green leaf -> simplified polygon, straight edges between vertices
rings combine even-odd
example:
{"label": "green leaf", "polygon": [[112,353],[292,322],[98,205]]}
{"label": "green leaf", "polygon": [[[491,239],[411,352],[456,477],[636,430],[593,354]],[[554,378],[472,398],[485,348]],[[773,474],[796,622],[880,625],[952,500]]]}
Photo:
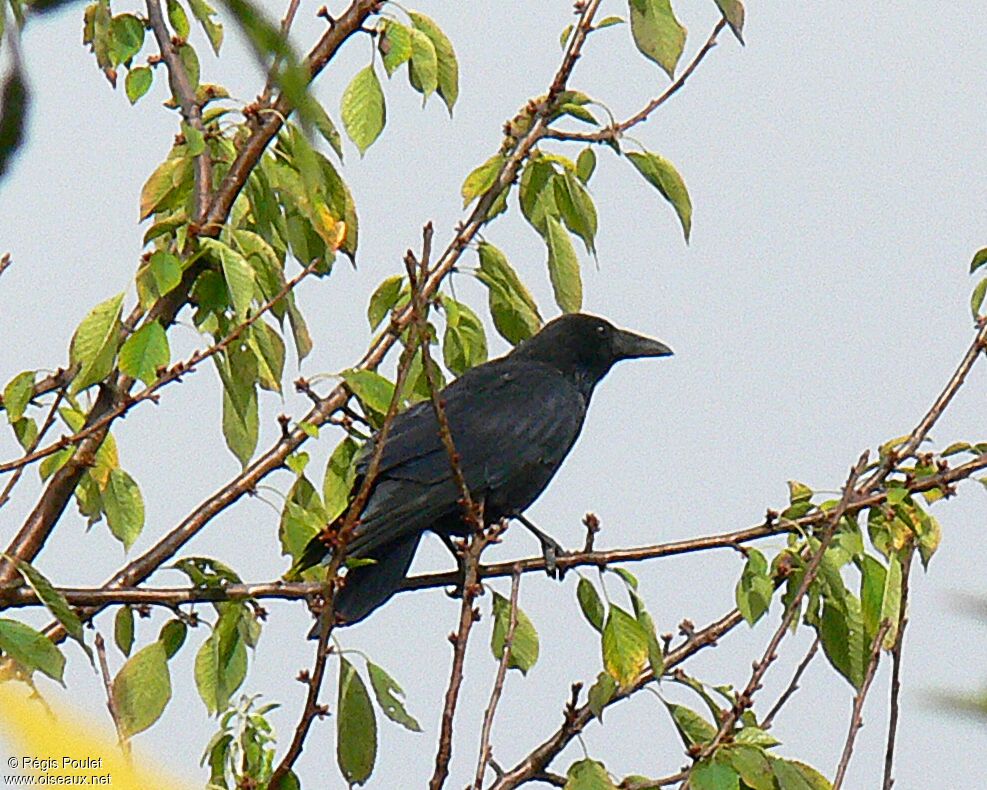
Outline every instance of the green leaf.
{"label": "green leaf", "polygon": [[587,578],[580,578],[577,587],[577,598],[581,609],[584,616],[594,629],[601,633],[603,632],[604,618],[605,614],[602,602],[593,584]]}
{"label": "green leaf", "polygon": [[555,203],[553,180],[556,172],[551,163],[542,157],[529,159],[522,173],[519,188],[519,200],[523,214],[530,224],[542,235],[546,236],[546,216],[559,217],[559,210]]}
{"label": "green leaf", "polygon": [[121,606],[116,613],[114,621],[114,639],[118,648],[124,655],[129,656],[134,642],[134,618],[133,609],[129,606]]}
{"label": "green leaf", "polygon": [[767,612],[774,591],[774,587],[766,559],[762,553],[756,549],[748,549],[747,561],[741,577],[737,584],[735,594],[738,608],[748,623],[752,626]]}
{"label": "green leaf", "polygon": [[153,213],[168,204],[167,200],[178,187],[186,181],[186,174],[190,173],[191,160],[185,155],[186,151],[182,148],[173,150],[171,155],[154,170],[142,188],[140,199],[140,220],[146,219]]}
{"label": "green leaf", "polygon": [[608,702],[612,699],[618,688],[616,681],[607,672],[602,672],[598,674],[596,681],[589,690],[587,703],[591,712],[595,716],[602,721],[603,712]]}
{"label": "green leaf", "polygon": [[246,648],[238,628],[240,612],[231,608],[225,610],[218,620],[213,632],[203,643],[195,658],[194,675],[198,691],[210,714],[215,714],[225,710],[233,693],[239,688],[246,676],[247,664]]}
{"label": "green leaf", "polygon": [[200,241],[204,248],[212,252],[221,264],[224,278],[233,304],[237,321],[242,323],[246,318],[255,291],[255,279],[253,270],[243,255],[231,247],[215,239],[205,238]]}
{"label": "green leaf", "polygon": [[330,521],[340,515],[346,508],[356,475],[355,460],[359,447],[356,441],[348,436],[335,448],[327,463],[323,484],[323,500],[325,504],[326,522]]}
{"label": "green leaf", "polygon": [[217,14],[212,7],[204,0],[189,0],[189,6],[193,14],[202,26],[211,44],[215,54],[218,55],[223,39],[223,25],[211,18]]}
{"label": "green leaf", "polygon": [[342,143],[339,131],[320,103],[313,97],[309,95],[306,107],[316,128],[340,159],[343,157]]}
{"label": "green leaf", "polygon": [[735,742],[739,744],[744,744],[758,746],[765,748],[770,748],[774,746],[779,745],[779,741],[767,732],[755,726],[748,724],[739,731],[735,737]]}
{"label": "green leaf", "polygon": [[74,364],[78,364],[80,368],[70,387],[70,392],[74,394],[104,379],[111,372],[119,341],[120,317],[123,292],[95,306],[82,321],[73,335],[70,350],[70,361]]}
{"label": "green leaf", "polygon": [[600,30],[612,26],[625,23],[625,20],[619,16],[612,15],[603,19],[594,26],[593,30]]}
{"label": "green leaf", "polygon": [[686,29],[679,22],[675,16],[669,0],[629,0],[631,30],[636,45],[640,52],[660,66],[673,79],[676,66],[683,52],[686,38]]}
{"label": "green leaf", "polygon": [[189,37],[190,32],[190,27],[188,18],[183,8],[177,0],[167,0],[167,13],[169,22],[177,36],[184,39]]}
{"label": "green leaf", "polygon": [[859,565],[861,573],[861,611],[865,637],[868,644],[872,643],[880,624],[883,599],[887,573],[885,567],[876,559],[866,554],[859,557]]}
{"label": "green leaf", "polygon": [[688,787],[692,790],[739,790],[740,777],[731,766],[708,759],[695,763],[689,774]]}
{"label": "green leaf", "polygon": [[205,138],[203,133],[191,125],[183,121],[181,124],[182,134],[185,139],[187,147],[188,155],[194,157],[199,156],[205,149]]}
{"label": "green leaf", "polygon": [[248,345],[254,353],[257,360],[258,374],[258,382],[262,388],[275,392],[280,392],[285,360],[285,347],[284,342],[276,330],[264,321],[257,321],[250,328],[248,334]]}
{"label": "green leaf", "polygon": [[750,790],[775,790],[775,783],[770,759],[761,747],[736,743],[719,748],[715,754],[715,760],[731,766]]}
{"label": "green leaf", "polygon": [[368,660],[367,668],[373,690],[379,706],[386,716],[393,721],[414,732],[422,732],[419,724],[407,711],[401,698],[404,697],[404,691],[392,677],[382,668]]}
{"label": "green leaf", "polygon": [[294,483],[285,502],[279,525],[279,536],[282,547],[282,553],[296,559],[302,555],[308,543],[330,520],[319,496],[311,482],[302,475]]}
{"label": "green leaf", "polygon": [[19,373],[8,382],[3,391],[3,406],[7,414],[8,421],[12,424],[18,421],[23,415],[34,393],[34,383],[36,371],[31,370]]}
{"label": "green leaf", "polygon": [[386,415],[394,393],[394,384],[378,373],[368,370],[349,369],[340,374],[348,387],[358,399],[364,407],[379,415]]}
{"label": "green leaf", "polygon": [[984,301],[985,295],[987,295],[987,277],[976,285],[971,295],[971,302],[970,300],[971,310],[974,318],[978,318],[980,314],[980,310]]}
{"label": "green leaf", "polygon": [[740,43],[744,45],[743,33],[743,29],[745,18],[745,9],[741,0],[714,0],[726,20],[732,31]]}
{"label": "green leaf", "polygon": [[152,85],[153,79],[153,72],[148,66],[139,66],[129,69],[125,81],[125,92],[131,104],[135,104],[138,100],[148,92]]}
{"label": "green leaf", "polygon": [[576,176],[585,184],[588,182],[596,168],[596,155],[590,146],[581,151],[577,158],[576,165]]}
{"label": "green leaf", "polygon": [[128,62],[139,52],[143,45],[145,30],[143,23],[135,16],[131,14],[122,14],[112,18],[108,51],[113,67]]}
{"label": "green leaf", "polygon": [[673,206],[680,220],[686,241],[689,241],[692,219],[692,206],[686,186],[679,173],[667,159],[651,152],[628,152],[626,156],[647,181],[658,190],[663,197]]}
{"label": "green leaf", "polygon": [[157,369],[168,366],[170,359],[170,351],[166,332],[156,320],[144,325],[127,339],[120,350],[119,367],[122,373],[142,381],[149,386],[158,379]]}
{"label": "green leaf", "polygon": [[385,125],[386,119],[385,99],[377,75],[371,65],[358,72],[343,93],[341,104],[341,115],[344,127],[348,135],[363,155],[369,147],[380,135]]}
{"label": "green leaf", "polygon": [[409,80],[413,88],[423,94],[425,101],[438,87],[438,64],[435,46],[426,34],[418,29],[412,28],[409,32],[411,41],[412,53],[409,66]]}
{"label": "green leaf", "polygon": [[166,622],[159,633],[158,640],[164,648],[166,656],[169,660],[175,656],[183,645],[186,638],[188,629],[186,625],[182,620],[177,619],[173,619]]}
{"label": "green leaf", "polygon": [[391,77],[399,67],[410,59],[412,55],[411,32],[405,25],[390,19],[383,19],[381,22],[380,35],[378,39],[378,46],[387,75]]}
{"label": "green leaf", "polygon": [[257,389],[256,385],[258,376],[256,355],[249,350],[244,351],[230,347],[225,354],[217,354],[213,358],[223,384],[223,432],[227,445],[244,467],[248,463],[256,447],[259,427]]}
{"label": "green leaf", "polygon": [[511,345],[516,345],[536,333],[543,323],[533,296],[499,249],[485,241],[481,241],[478,246],[479,264],[477,278],[487,286],[489,291],[489,307],[497,330]]}
{"label": "green leaf", "polygon": [[817,771],[804,763],[792,760],[784,760],[776,758],[772,760],[772,769],[779,787],[783,790],[831,790],[831,783]]}
{"label": "green leaf", "polygon": [[715,736],[717,731],[715,726],[703,718],[700,714],[685,706],[666,702],[665,704],[681,737],[687,747],[708,744]]}
{"label": "green leaf", "polygon": [[63,682],[65,659],[58,647],[42,633],[27,625],[15,620],[0,618],[0,651],[26,668],[30,672],[37,670],[57,681]]}
{"label": "green leaf", "polygon": [[288,302],[288,308],[287,312],[295,345],[299,364],[309,354],[313,347],[313,342],[304,318],[296,306],[292,295]]}
{"label": "green leaf", "polygon": [[648,636],[645,630],[637,620],[624,610],[616,606],[611,606],[607,617],[602,636],[602,651],[604,668],[623,689],[630,686],[645,667],[648,661]]}
{"label": "green leaf", "polygon": [[466,178],[461,189],[461,193],[464,200],[463,204],[464,208],[474,200],[486,193],[496,182],[498,176],[505,162],[505,157],[499,153],[491,157],[472,171]]}
{"label": "green leaf", "polygon": [[616,786],[611,779],[604,765],[599,762],[586,758],[571,765],[567,772],[567,780],[563,790],[616,790]]}
{"label": "green leaf", "polygon": [[344,658],[340,657],[340,667],[337,710],[337,762],[344,777],[350,785],[363,785],[369,778],[373,770],[377,751],[377,725],[372,705],[364,683],[352,665]]}
{"label": "green leaf", "polygon": [[400,275],[394,275],[382,281],[372,295],[368,306],[367,315],[371,330],[375,330],[395,306],[400,298],[404,282],[404,277]]}
{"label": "green leaf", "polygon": [[178,55],[188,75],[192,89],[197,91],[199,87],[200,67],[198,56],[194,48],[190,45],[186,43],[178,47]]}
{"label": "green leaf", "polygon": [[107,486],[102,492],[102,499],[111,533],[124,544],[125,549],[129,549],[143,529],[145,516],[143,499],[136,482],[123,469],[116,467],[110,472]]}
{"label": "green leaf", "polygon": [[[518,606],[516,613],[516,625],[510,651],[508,668],[517,668],[525,675],[538,660],[540,647],[537,631],[523,610]],[[491,647],[494,657],[499,660],[503,655],[510,622],[510,601],[494,591],[493,596],[493,608],[494,622],[491,640]]]}
{"label": "green leaf", "polygon": [[112,696],[119,718],[118,722],[123,737],[129,737],[147,729],[159,719],[171,697],[172,690],[165,649],[161,642],[153,642],[128,659],[114,679],[112,686]]}
{"label": "green leaf", "polygon": [[180,284],[182,276],[181,261],[174,255],[162,249],[153,253],[149,261],[150,270],[159,296],[164,296]]}
{"label": "green leaf", "polygon": [[45,576],[28,562],[7,556],[7,560],[13,560],[20,574],[37,595],[39,599],[53,616],[63,625],[68,635],[80,644],[90,654],[89,648],[85,645],[82,624],[74,609],[70,606],[63,594],[56,589]]}
{"label": "green leaf", "polygon": [[595,254],[594,242],[598,223],[596,210],[592,199],[580,180],[571,172],[567,170],[560,176],[556,176],[554,180],[556,203],[561,211],[562,217],[567,227],[583,240],[588,252]]}
{"label": "green leaf", "polygon": [[423,14],[411,11],[407,13],[415,28],[423,33],[428,37],[434,48],[437,64],[437,92],[444,101],[449,111],[450,115],[458,97],[459,89],[459,77],[458,62],[451,42],[433,19]]}
{"label": "green leaf", "polygon": [[[13,430],[18,441],[22,448],[26,450],[30,447],[33,447],[38,436],[38,427],[36,422],[33,418],[25,417],[14,422],[12,426]],[[71,448],[66,448],[71,453]]]}
{"label": "green leaf", "polygon": [[970,268],[970,274],[974,273],[977,269],[987,264],[987,247],[986,247],[979,250],[973,257]]}
{"label": "green leaf", "polygon": [[[880,623],[886,620],[891,624],[884,637],[882,645],[885,649],[891,650],[897,640],[898,622],[901,603],[902,581],[902,566],[896,553],[889,556],[889,567],[885,578],[880,617]],[[868,643],[872,642],[872,638]]]}
{"label": "green leaf", "polygon": [[470,368],[487,361],[487,345],[484,327],[478,316],[466,305],[455,300],[444,294],[441,298],[441,303],[446,313],[446,329],[443,340],[443,359],[446,366],[453,374],[459,376]]}
{"label": "green leaf", "polygon": [[578,312],[582,305],[582,285],[578,260],[569,235],[560,222],[554,216],[546,216],[546,239],[548,250],[548,267],[556,302],[564,312]]}

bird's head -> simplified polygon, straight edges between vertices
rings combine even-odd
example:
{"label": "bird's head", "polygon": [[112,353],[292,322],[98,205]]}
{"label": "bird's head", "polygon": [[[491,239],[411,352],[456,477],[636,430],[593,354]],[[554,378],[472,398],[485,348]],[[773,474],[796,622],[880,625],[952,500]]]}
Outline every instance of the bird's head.
{"label": "bird's head", "polygon": [[602,379],[616,362],[626,359],[670,356],[673,352],[669,347],[659,341],[618,328],[603,318],[586,314],[573,313],[563,315],[546,324],[540,331],[518,347],[514,353],[527,358],[534,359],[557,368],[565,375],[574,379],[581,389],[587,388],[586,395]]}

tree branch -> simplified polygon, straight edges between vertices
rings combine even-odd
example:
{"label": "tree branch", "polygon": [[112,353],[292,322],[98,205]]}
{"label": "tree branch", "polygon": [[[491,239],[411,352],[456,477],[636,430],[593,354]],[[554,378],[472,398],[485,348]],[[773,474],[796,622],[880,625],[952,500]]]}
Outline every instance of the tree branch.
{"label": "tree branch", "polygon": [[[183,118],[191,127],[204,134],[205,130],[201,114],[201,106],[196,97],[195,91],[186,68],[171,40],[162,12],[159,0],[146,0],[149,24],[157,42],[161,56],[167,68],[171,90],[180,108]],[[201,224],[208,208],[212,186],[212,163],[208,146],[195,158],[195,198],[193,211],[195,222]]]}
{"label": "tree branch", "polygon": [[509,603],[509,620],[504,642],[504,649],[500,659],[489,702],[485,712],[481,733],[481,738],[478,761],[473,790],[482,790],[483,780],[487,765],[491,755],[490,740],[494,716],[503,690],[517,624],[518,603],[521,572],[518,567],[513,571]]}
{"label": "tree branch", "polygon": [[893,777],[894,757],[899,709],[900,683],[900,673],[904,634],[908,620],[907,611],[910,570],[915,551],[909,550],[902,562],[902,581],[900,605],[895,643],[892,650],[892,674],[890,688],[890,698],[889,721],[882,790],[891,790],[894,782]]}
{"label": "tree branch", "polygon": [[856,736],[863,725],[862,716],[862,709],[876,670],[883,640],[889,629],[891,624],[889,620],[884,620],[878,630],[871,647],[870,657],[862,684],[854,698],[850,725],[846,741],[832,786],[832,790],[839,790],[842,786],[851,757]]}
{"label": "tree branch", "polygon": [[820,644],[818,635],[813,641],[805,656],[798,666],[789,684],[765,717],[760,722],[761,729],[769,730],[775,717],[781,709],[799,688],[798,684],[805,671],[816,655]]}

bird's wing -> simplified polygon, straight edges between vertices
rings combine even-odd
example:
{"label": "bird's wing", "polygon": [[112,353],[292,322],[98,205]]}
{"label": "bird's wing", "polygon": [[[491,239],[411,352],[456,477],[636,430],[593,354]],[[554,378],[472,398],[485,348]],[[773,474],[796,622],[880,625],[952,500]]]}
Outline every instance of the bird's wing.
{"label": "bird's wing", "polygon": [[[533,495],[537,494],[562,462],[580,432],[586,404],[576,389],[555,370],[536,362],[507,358],[469,370],[441,393],[465,481],[476,498],[486,497],[488,493],[524,485],[533,472],[545,478]],[[432,406],[427,401],[398,416],[384,447],[374,490],[348,549],[352,555],[372,556],[373,550],[411,532],[428,529],[439,520],[456,515],[460,494],[453,481],[449,458],[441,442]],[[357,470],[363,474],[369,462],[370,449]]]}

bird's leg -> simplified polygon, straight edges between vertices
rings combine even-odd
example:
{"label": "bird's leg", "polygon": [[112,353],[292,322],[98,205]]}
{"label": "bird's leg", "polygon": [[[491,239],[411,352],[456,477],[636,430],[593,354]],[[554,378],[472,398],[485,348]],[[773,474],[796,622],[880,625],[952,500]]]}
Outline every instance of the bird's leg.
{"label": "bird's leg", "polygon": [[557,559],[568,552],[553,538],[541,530],[532,523],[522,514],[516,514],[511,517],[521,523],[540,541],[546,565],[546,573],[553,578],[562,579],[566,569],[559,569],[557,565]]}
{"label": "bird's leg", "polygon": [[450,535],[445,533],[438,533],[439,536],[443,543],[453,555],[456,561],[457,567],[457,571],[460,577],[460,580],[457,586],[457,592],[452,597],[460,597],[465,585],[466,569],[463,553],[455,543]]}

